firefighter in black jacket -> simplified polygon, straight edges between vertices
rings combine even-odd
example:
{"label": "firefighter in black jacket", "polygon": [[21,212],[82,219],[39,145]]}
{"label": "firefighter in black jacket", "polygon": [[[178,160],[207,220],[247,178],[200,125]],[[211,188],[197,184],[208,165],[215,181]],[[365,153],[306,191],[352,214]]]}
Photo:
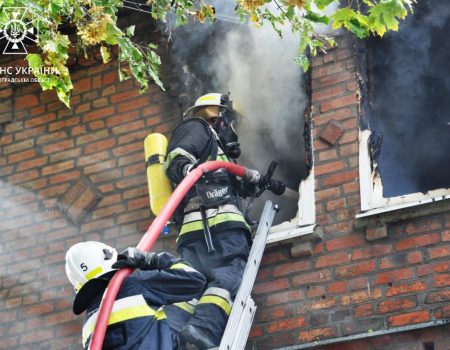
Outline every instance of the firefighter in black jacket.
{"label": "firefighter in black jacket", "polygon": [[[247,169],[241,183],[222,169],[210,173],[206,173],[193,189],[188,193],[175,218],[180,229],[177,239],[177,250],[185,260],[206,276],[208,284],[195,309],[194,315],[183,329],[181,335],[190,343],[201,349],[208,349],[219,345],[236,294],[241,282],[250,248],[250,229],[238,204],[238,195],[242,193],[242,187],[256,189],[255,185],[262,183],[259,171]],[[240,152],[238,140],[233,127],[233,112],[229,107],[228,95],[212,93],[200,97],[191,108],[185,112],[186,119],[174,130],[168,148],[168,154],[165,164],[167,176],[176,186],[197,165],[208,160],[228,161],[239,157]],[[284,183],[272,181],[272,193],[281,194],[284,190]]]}
{"label": "firefighter in black jacket", "polygon": [[102,349],[170,350],[181,349],[182,343],[179,334],[182,328],[192,315],[196,298],[200,297],[206,281],[204,276],[185,262],[166,253],[147,253],[134,248],[129,248],[119,255],[115,249],[100,242],[88,241],[75,244],[66,252],[66,273],[76,292],[72,312],[79,314],[87,310],[82,332],[83,347],[87,349],[94,329],[104,291],[117,268],[127,267],[138,268],[133,274],[125,278],[121,286],[108,321],[108,326]]}

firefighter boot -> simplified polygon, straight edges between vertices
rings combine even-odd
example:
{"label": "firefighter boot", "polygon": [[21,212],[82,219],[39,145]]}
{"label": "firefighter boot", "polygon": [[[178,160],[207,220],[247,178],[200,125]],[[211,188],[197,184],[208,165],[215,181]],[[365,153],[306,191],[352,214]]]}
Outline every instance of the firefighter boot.
{"label": "firefighter boot", "polygon": [[217,346],[211,339],[208,335],[208,331],[192,325],[187,325],[182,328],[181,337],[188,342],[196,346],[201,350],[204,350],[216,347]]}

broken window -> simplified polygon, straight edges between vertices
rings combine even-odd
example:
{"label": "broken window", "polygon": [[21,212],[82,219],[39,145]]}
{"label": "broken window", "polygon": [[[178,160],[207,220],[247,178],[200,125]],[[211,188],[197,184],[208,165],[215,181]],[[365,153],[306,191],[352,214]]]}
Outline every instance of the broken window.
{"label": "broken window", "polygon": [[[363,150],[370,153],[371,176],[362,176],[361,180],[368,179],[366,184],[361,183],[363,209],[366,209],[450,194],[450,101],[448,97],[450,93],[450,46],[447,35],[450,31],[450,8],[446,0],[420,1],[415,8],[415,12],[401,25],[399,32],[389,33],[382,38],[372,38],[367,42],[368,102],[365,109],[368,126],[372,133],[362,132]],[[363,198],[370,187],[372,199]]]}
{"label": "broken window", "polygon": [[[298,42],[296,37],[287,31],[282,41],[270,26],[258,29],[240,24],[233,16],[234,5],[227,2],[219,2],[221,6],[216,7],[216,23],[205,25],[192,25],[177,29],[172,35],[172,56],[180,70],[180,105],[182,110],[193,104],[196,98],[205,93],[212,92],[230,92],[232,101],[239,104],[244,116],[237,127],[243,155],[237,161],[248,167],[257,168],[263,175],[272,161],[278,161],[278,167],[273,178],[284,181],[289,189],[283,197],[275,197],[269,193],[255,202],[251,215],[252,219],[257,219],[265,200],[269,198],[280,205],[281,209],[277,215],[275,224],[290,221],[295,226],[312,225],[315,220],[315,213],[303,214],[299,211],[298,188],[314,186],[313,176],[310,171],[312,163],[309,122],[304,129],[305,117],[309,117],[310,98],[306,88],[309,84],[293,60]],[[302,199],[310,203],[314,202],[314,191],[310,190]],[[308,186],[299,184],[310,175]]]}

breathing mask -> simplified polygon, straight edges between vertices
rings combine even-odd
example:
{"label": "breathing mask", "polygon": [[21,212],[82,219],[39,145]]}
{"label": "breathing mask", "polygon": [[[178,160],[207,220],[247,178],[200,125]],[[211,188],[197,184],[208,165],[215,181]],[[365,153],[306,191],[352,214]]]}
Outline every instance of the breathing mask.
{"label": "breathing mask", "polygon": [[232,102],[229,97],[229,94],[223,94],[221,97],[221,104],[227,107],[220,108],[219,116],[217,121],[214,125],[214,128],[224,149],[225,154],[232,159],[236,159],[240,156],[241,152],[240,145],[238,141],[238,137],[235,128],[237,124],[237,118],[236,114],[233,110],[232,106]]}

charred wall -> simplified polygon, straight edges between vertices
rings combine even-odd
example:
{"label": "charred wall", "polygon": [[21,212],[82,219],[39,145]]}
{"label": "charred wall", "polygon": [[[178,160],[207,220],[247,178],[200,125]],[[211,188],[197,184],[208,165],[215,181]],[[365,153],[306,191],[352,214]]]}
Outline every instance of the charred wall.
{"label": "charred wall", "polygon": [[450,31],[450,8],[447,1],[419,1],[413,15],[409,16],[405,22],[400,24],[400,31],[386,34],[383,38],[372,38],[366,42],[369,102],[366,106],[372,129],[381,146],[375,157],[382,180],[384,197],[393,197],[418,192],[426,193],[430,190],[450,187],[450,102],[448,98],[450,91],[450,47],[447,36]]}

